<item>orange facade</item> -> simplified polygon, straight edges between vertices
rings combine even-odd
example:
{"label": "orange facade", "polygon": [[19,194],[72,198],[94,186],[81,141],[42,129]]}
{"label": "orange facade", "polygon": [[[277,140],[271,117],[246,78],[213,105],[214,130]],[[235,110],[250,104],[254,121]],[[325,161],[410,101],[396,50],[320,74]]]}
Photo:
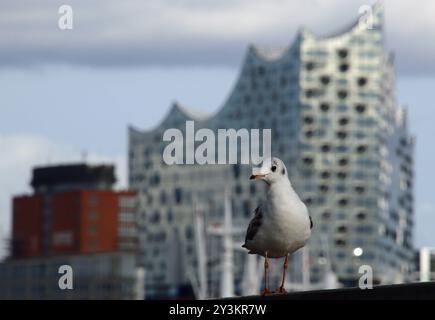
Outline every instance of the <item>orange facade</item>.
{"label": "orange facade", "polygon": [[[13,232],[14,238],[21,238],[26,239],[21,246],[26,248],[21,256],[32,256],[41,254],[40,245],[42,237],[46,237],[48,242],[47,254],[51,255],[101,252],[114,251],[118,249],[119,243],[118,234],[120,205],[120,196],[134,196],[134,192],[115,192],[111,190],[81,190],[83,191],[57,192],[49,195],[48,217],[49,233],[43,235],[41,231],[43,222],[42,197],[38,195],[14,198],[14,223]],[[38,246],[28,248],[29,244],[34,245],[35,238]]]}
{"label": "orange facade", "polygon": [[13,231],[12,248],[12,253],[14,257],[32,257],[41,255],[42,251],[42,227],[41,223],[42,219],[43,197],[39,195],[35,195],[33,196],[21,196],[13,199],[13,210],[12,227]]}

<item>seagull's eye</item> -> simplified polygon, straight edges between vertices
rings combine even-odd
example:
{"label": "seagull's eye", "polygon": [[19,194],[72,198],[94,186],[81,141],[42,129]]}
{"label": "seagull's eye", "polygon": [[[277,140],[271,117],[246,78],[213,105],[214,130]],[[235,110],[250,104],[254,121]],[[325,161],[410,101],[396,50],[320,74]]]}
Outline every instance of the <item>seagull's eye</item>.
{"label": "seagull's eye", "polygon": [[272,172],[275,172],[277,168],[276,166],[272,166],[271,168]]}

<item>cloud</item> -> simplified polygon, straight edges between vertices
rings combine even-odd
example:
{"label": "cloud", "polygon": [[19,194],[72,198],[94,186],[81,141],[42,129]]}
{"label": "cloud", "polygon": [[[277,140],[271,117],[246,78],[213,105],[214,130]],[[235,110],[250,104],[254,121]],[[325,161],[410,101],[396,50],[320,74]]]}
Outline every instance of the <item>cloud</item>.
{"label": "cloud", "polygon": [[[29,184],[31,177],[31,171],[34,166],[70,162],[77,162],[82,161],[81,153],[73,147],[64,146],[61,144],[41,136],[29,135],[0,135],[0,150],[2,150],[2,155],[0,159],[0,259],[5,253],[5,240],[9,235],[11,223],[11,198],[15,195],[32,192]],[[127,185],[127,165],[125,156],[119,156],[111,157],[92,153],[86,156],[87,163],[115,163],[118,180],[116,187],[124,189]]]}
{"label": "cloud", "polygon": [[[339,30],[357,18],[359,7],[374,1],[348,0],[314,0],[302,1],[280,0],[231,0],[211,1],[189,0],[129,0],[125,1],[109,0],[92,1],[78,0],[70,3],[74,12],[74,30],[60,31],[57,23],[59,16],[57,9],[66,1],[50,0],[39,3],[29,0],[3,0],[0,5],[0,39],[5,40],[0,42],[0,66],[37,66],[55,63],[91,66],[112,67],[163,65],[238,65],[249,43],[271,46],[287,46],[293,39],[298,28],[304,25],[320,34]],[[435,2],[427,0],[422,0],[417,3],[408,1],[394,1],[386,4],[387,37],[389,46],[397,53],[399,70],[409,73],[435,73],[435,44],[428,39],[428,35],[435,33],[435,20],[430,16],[435,10]]]}

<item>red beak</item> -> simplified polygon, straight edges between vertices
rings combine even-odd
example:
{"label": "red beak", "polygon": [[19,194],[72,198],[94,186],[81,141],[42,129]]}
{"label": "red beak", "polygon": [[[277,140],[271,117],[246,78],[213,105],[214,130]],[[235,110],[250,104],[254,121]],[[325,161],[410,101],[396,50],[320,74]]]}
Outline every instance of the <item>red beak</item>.
{"label": "red beak", "polygon": [[258,175],[252,175],[250,176],[250,180],[252,180],[261,179],[265,177],[265,176],[264,174],[260,174]]}

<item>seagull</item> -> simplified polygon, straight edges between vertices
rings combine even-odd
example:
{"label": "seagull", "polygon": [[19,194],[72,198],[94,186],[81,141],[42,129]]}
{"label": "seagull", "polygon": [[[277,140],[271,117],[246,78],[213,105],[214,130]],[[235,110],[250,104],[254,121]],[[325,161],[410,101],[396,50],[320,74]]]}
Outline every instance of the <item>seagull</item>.
{"label": "seagull", "polygon": [[267,184],[268,188],[265,202],[257,207],[253,218],[250,222],[246,232],[245,243],[241,246],[249,250],[248,254],[257,254],[265,257],[264,268],[264,277],[265,285],[262,295],[272,293],[268,287],[268,258],[280,258],[285,257],[283,268],[282,282],[278,292],[282,293],[286,292],[284,287],[285,277],[288,266],[288,256],[299,249],[305,246],[311,234],[311,230],[313,226],[312,220],[305,205],[294,190],[289,179],[287,170],[284,164],[280,159],[274,157],[264,160],[261,169],[254,168],[253,173],[250,178],[252,180],[262,180]]}

